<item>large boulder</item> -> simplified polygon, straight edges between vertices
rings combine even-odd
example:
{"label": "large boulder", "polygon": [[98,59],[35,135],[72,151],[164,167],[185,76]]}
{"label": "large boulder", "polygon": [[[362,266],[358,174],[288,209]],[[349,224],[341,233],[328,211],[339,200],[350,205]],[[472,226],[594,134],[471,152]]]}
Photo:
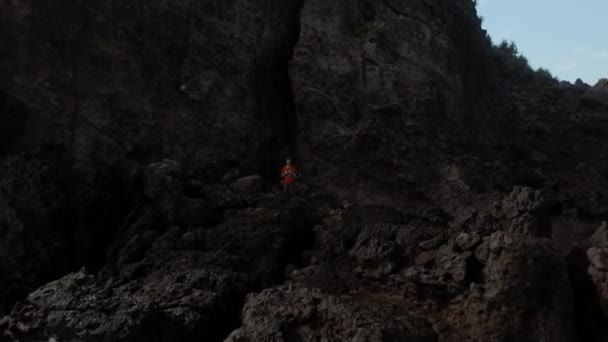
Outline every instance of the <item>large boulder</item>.
{"label": "large boulder", "polygon": [[604,248],[608,248],[608,224],[604,220],[601,225],[589,239],[588,243],[590,246]]}
{"label": "large boulder", "polygon": [[550,238],[552,233],[550,218],[550,210],[551,204],[545,197],[541,191],[529,187],[515,186],[510,193],[503,194],[497,198],[490,197],[477,207],[464,207],[459,210],[455,225],[458,229],[474,235],[487,236],[498,230],[506,230],[512,233],[530,236]]}
{"label": "large boulder", "polygon": [[437,335],[429,321],[412,314],[403,308],[397,299],[386,296],[361,293],[348,296],[335,296],[318,290],[303,288],[290,289],[289,285],[266,290],[258,294],[249,295],[243,310],[243,326],[235,331],[225,340],[226,342],[265,341],[287,342],[292,341],[336,341],[373,342],[396,341],[437,341]]}
{"label": "large boulder", "polygon": [[452,300],[440,315],[446,323],[444,332],[457,339],[466,340],[507,340],[511,339],[526,340],[574,341],[576,334],[572,293],[565,263],[554,244],[549,240],[528,237],[520,234],[498,231],[485,239],[482,243],[466,261],[466,270],[465,283],[469,288],[460,296]]}
{"label": "large boulder", "polygon": [[588,272],[595,286],[600,306],[605,317],[608,317],[608,248],[601,248],[593,247],[587,250],[587,255],[589,263]]}
{"label": "large boulder", "polygon": [[71,274],[48,284],[29,295],[26,301],[16,305],[3,338],[30,341],[55,339],[61,341],[99,341],[103,340],[124,341],[144,340],[149,341],[171,341],[177,339],[193,342],[193,337],[204,333],[210,338],[218,338],[229,322],[236,294],[245,292],[246,276],[238,273],[230,273],[207,270],[178,269],[167,273],[160,272],[150,275],[151,279],[140,284],[134,282],[108,287],[98,285],[95,277],[82,272]]}
{"label": "large boulder", "polygon": [[586,254],[588,263],[587,272],[595,288],[600,307],[603,313],[604,317],[608,318],[608,227],[605,221],[601,225],[588,241],[590,248],[587,249]]}
{"label": "large boulder", "polygon": [[[248,296],[243,313],[243,325],[229,336],[228,341],[280,340],[351,339],[374,340],[383,338],[434,340],[540,340],[571,341],[576,338],[573,301],[566,264],[552,241],[513,231],[506,220],[500,224],[503,228],[482,236],[478,232],[450,234],[446,226],[437,225],[433,211],[411,215],[403,215],[400,224],[383,222],[352,222],[346,210],[338,210],[315,227],[316,241],[310,264],[303,267],[288,268],[288,284]],[[533,208],[528,196],[515,196],[524,212]],[[418,322],[404,316],[413,311],[425,320]],[[367,332],[359,331],[353,322],[366,322]],[[327,322],[345,329],[330,330]],[[425,321],[431,322],[432,330],[424,329]],[[401,309],[393,313],[394,304]],[[404,319],[411,324],[404,326]]]}
{"label": "large boulder", "polygon": [[247,194],[249,195],[259,193],[262,189],[262,178],[258,175],[250,175],[252,176],[243,177],[236,180],[231,184],[232,189],[239,193],[243,194]]}

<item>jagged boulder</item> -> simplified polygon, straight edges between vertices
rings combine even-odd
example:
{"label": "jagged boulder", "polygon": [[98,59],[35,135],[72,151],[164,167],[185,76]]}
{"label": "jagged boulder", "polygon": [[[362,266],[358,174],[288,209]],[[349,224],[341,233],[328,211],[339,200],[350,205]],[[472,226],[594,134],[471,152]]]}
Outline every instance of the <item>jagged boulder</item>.
{"label": "jagged boulder", "polygon": [[231,188],[237,192],[243,194],[250,194],[248,195],[259,193],[262,189],[262,178],[258,175],[253,175],[251,176],[243,177],[236,180],[231,184]]}
{"label": "jagged boulder", "polygon": [[246,202],[241,195],[235,192],[232,188],[227,185],[211,185],[205,186],[203,190],[205,197],[210,205],[217,209],[236,208],[242,208],[246,207]]}
{"label": "jagged boulder", "polygon": [[549,201],[547,201],[540,190],[536,190],[528,187],[515,186],[510,193],[502,195],[500,199],[485,203],[481,208],[476,208],[469,211],[462,210],[460,219],[459,217],[457,225],[462,230],[470,234],[482,236],[487,236],[498,230],[506,230],[513,233],[539,237],[551,237],[551,227],[549,213]]}
{"label": "jagged boulder", "polygon": [[608,248],[601,248],[593,247],[587,250],[587,255],[589,263],[588,269],[587,271],[593,281],[601,308],[605,317],[608,317]]}
{"label": "jagged boulder", "polygon": [[594,86],[594,88],[608,90],[608,78],[601,78]]}
{"label": "jagged boulder", "polygon": [[319,290],[303,288],[292,289],[287,286],[265,290],[258,294],[249,294],[243,312],[243,326],[232,333],[225,341],[229,342],[264,341],[318,341],[322,340],[333,341],[379,342],[390,341],[437,341],[437,335],[429,321],[411,314],[401,305],[398,299],[371,293],[359,293],[346,296],[337,296],[325,293]]}
{"label": "jagged boulder", "polygon": [[204,333],[211,338],[217,338],[231,313],[235,293],[242,293],[246,291],[246,276],[242,274],[222,272],[215,270],[195,270],[182,268],[167,273],[159,272],[150,275],[150,279],[139,284],[134,282],[110,286],[99,285],[94,276],[81,272],[68,275],[46,285],[29,295],[26,301],[17,305],[14,309],[4,334],[5,338],[24,341],[47,340],[54,338],[59,341],[98,341],[102,340],[125,341],[143,340],[150,341],[172,341],[176,339],[191,341],[194,336]]}
{"label": "jagged boulder", "polygon": [[[341,329],[335,332],[325,328],[327,321],[334,326],[349,326],[351,319],[359,322],[383,316],[382,322],[370,323],[368,335],[361,335],[363,339],[374,340],[382,336],[385,326],[402,326],[400,313],[415,312],[429,321],[433,328],[425,338],[468,341],[488,339],[495,340],[509,339],[570,341],[575,338],[574,315],[571,290],[564,261],[551,241],[505,230],[499,230],[485,237],[464,233],[451,237],[447,243],[433,249],[412,249],[402,249],[397,237],[405,226],[380,224],[365,226],[353,235],[347,231],[342,235],[330,231],[343,231],[335,217],[324,222],[324,227],[315,228],[329,241],[342,240],[321,244],[313,257],[312,265],[291,271],[291,282],[282,287],[249,296],[243,311],[243,326],[232,333],[227,341],[251,341],[263,339],[288,340],[296,338],[304,340],[349,338],[337,334],[351,329]],[[388,317],[382,312],[392,307],[388,302],[402,308]],[[413,331],[409,328],[396,333],[393,338],[404,338]],[[417,255],[410,265],[405,250]],[[380,300],[384,308],[378,313],[375,302]],[[338,309],[339,321],[330,313]],[[341,309],[345,302],[354,308]],[[424,338],[417,332],[410,338]],[[420,240],[427,241],[429,236],[421,235]],[[356,330],[348,336],[358,336]]]}
{"label": "jagged boulder", "polygon": [[481,239],[480,236],[475,233],[471,234],[464,232],[459,235],[456,238],[455,242],[458,247],[465,251],[470,250],[471,250],[479,243]]}
{"label": "jagged boulder", "polygon": [[604,220],[601,225],[589,239],[588,243],[590,246],[604,248],[608,248],[608,224]]}
{"label": "jagged boulder", "polygon": [[233,168],[221,178],[220,182],[226,184],[230,183],[234,181],[239,178],[240,173],[238,168]]}
{"label": "jagged boulder", "polygon": [[[373,1],[281,0],[97,2],[59,0],[51,4],[43,1],[5,1],[0,4],[0,217],[0,312],[12,313],[0,321],[3,337],[10,340],[198,341],[222,339],[235,329],[228,341],[286,340],[423,341],[575,340],[572,298],[563,259],[549,239],[552,221],[577,230],[581,241],[589,236],[576,223],[593,227],[608,214],[605,155],[605,87],[537,90],[520,89],[506,80],[493,85],[494,57],[472,0]],[[261,192],[262,180],[256,176],[238,179],[240,174],[276,175],[276,157],[295,153],[311,187],[291,198]],[[606,253],[603,232],[591,239],[599,245],[588,251],[589,274],[604,306],[606,302]],[[125,198],[127,174],[137,165],[146,165],[134,173],[132,198]],[[73,273],[40,287],[44,283],[81,267],[83,262],[96,274]],[[331,193],[331,206],[315,195],[319,186]],[[41,148],[39,155],[9,155]],[[236,166],[219,184],[208,184]],[[547,199],[560,202],[550,214]]]}
{"label": "jagged boulder", "polygon": [[400,227],[377,225],[370,225],[365,227],[358,236],[355,245],[348,251],[348,255],[354,259],[359,266],[357,271],[362,272],[368,277],[382,278],[387,276],[395,271],[401,262],[401,257],[399,251],[399,247],[394,237],[391,238]]}
{"label": "jagged boulder", "polygon": [[[1,327],[6,338],[27,341],[55,339],[72,341],[91,340],[134,341],[196,341],[201,339],[220,340],[238,325],[238,315],[247,294],[253,290],[272,286],[282,281],[287,263],[300,264],[301,254],[310,248],[310,238],[313,215],[308,210],[309,203],[295,198],[287,204],[281,202],[279,195],[266,195],[278,199],[266,198],[250,199],[249,206],[242,209],[227,209],[223,220],[212,226],[168,225],[163,216],[153,215],[145,209],[132,213],[132,225],[116,238],[115,246],[108,252],[108,262],[99,274],[91,275],[83,271],[65,276],[40,288],[14,307],[12,314],[4,319]],[[166,179],[167,173],[156,173],[160,179]],[[155,182],[160,190],[166,182]]]}
{"label": "jagged boulder", "polygon": [[600,307],[605,317],[608,317],[608,234],[606,222],[601,225],[589,240],[590,249],[588,247],[586,254],[588,263],[587,274],[590,276],[595,288]]}
{"label": "jagged boulder", "polygon": [[[172,160],[166,159],[162,161],[146,165],[141,173],[142,191],[146,201],[138,204],[141,206],[135,208],[135,212],[142,210],[142,207],[154,216],[161,217],[168,224],[189,225],[208,225],[217,221],[217,214],[214,210],[214,206],[210,204],[208,198],[194,198],[190,197],[185,193],[186,177],[180,164]],[[206,197],[204,193],[201,196]]]}
{"label": "jagged boulder", "polygon": [[578,87],[581,87],[586,89],[590,87],[590,85],[586,83],[579,78],[578,77],[575,81],[574,85]]}
{"label": "jagged boulder", "polygon": [[[558,341],[571,341],[575,335],[572,295],[565,263],[554,246],[549,240],[534,238],[525,235],[503,231],[497,231],[472,246],[472,250],[454,247],[459,243],[449,243],[437,249],[426,264],[409,267],[400,275],[394,276],[394,281],[404,289],[404,301],[419,303],[423,312],[432,317],[440,337],[449,340],[473,341],[486,339],[493,340],[502,340],[514,338],[520,340],[535,340],[545,338]],[[460,242],[463,238],[461,234],[455,239]]]}

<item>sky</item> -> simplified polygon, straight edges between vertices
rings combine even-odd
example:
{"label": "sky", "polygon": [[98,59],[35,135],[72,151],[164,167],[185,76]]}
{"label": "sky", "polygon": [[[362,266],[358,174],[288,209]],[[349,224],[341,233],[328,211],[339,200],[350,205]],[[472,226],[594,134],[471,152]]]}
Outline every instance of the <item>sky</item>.
{"label": "sky", "polygon": [[608,77],[608,0],[477,0],[478,15],[483,18],[483,28],[487,30],[494,43],[499,43],[504,39],[515,42],[520,53],[526,57],[533,68],[543,67],[550,70],[552,74],[562,80],[573,82],[579,77],[587,83],[594,85],[598,79]]}

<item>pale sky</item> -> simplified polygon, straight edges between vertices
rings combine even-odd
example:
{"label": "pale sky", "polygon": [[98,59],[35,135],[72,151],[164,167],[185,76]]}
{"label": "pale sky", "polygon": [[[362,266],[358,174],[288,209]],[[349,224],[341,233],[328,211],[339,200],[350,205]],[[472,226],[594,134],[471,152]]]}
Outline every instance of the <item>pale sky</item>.
{"label": "pale sky", "polygon": [[478,13],[483,19],[483,27],[488,31],[494,43],[499,43],[504,39],[515,42],[519,50],[529,61],[533,68],[543,67],[548,69],[561,80],[573,82],[579,77],[587,83],[594,85],[598,79],[608,77],[608,0],[478,0]]}

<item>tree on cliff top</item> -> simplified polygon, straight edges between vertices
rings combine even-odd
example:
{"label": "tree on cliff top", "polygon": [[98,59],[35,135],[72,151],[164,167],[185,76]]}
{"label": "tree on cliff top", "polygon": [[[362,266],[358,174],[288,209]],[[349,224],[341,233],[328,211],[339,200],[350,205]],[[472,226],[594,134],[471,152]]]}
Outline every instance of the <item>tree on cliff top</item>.
{"label": "tree on cliff top", "polygon": [[501,79],[514,82],[517,84],[542,85],[550,85],[555,84],[559,81],[552,75],[550,71],[544,68],[532,69],[526,57],[521,54],[513,41],[509,42],[504,40],[499,44],[493,46],[493,53],[498,74]]}

